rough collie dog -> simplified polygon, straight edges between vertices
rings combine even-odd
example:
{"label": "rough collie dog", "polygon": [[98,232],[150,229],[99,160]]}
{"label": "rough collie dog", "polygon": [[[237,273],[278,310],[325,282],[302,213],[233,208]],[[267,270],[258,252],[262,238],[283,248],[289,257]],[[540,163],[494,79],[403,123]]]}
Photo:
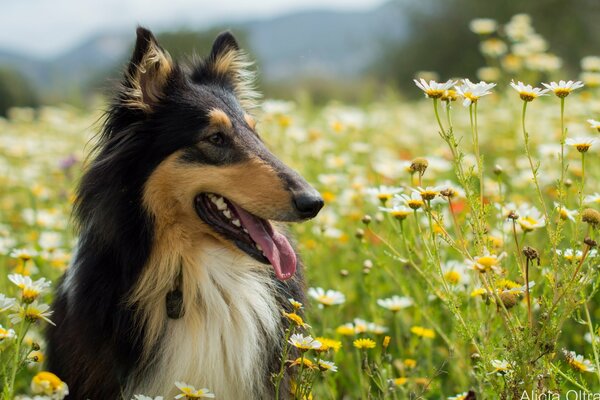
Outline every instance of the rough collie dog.
{"label": "rough collie dog", "polygon": [[290,309],[288,298],[302,299],[303,285],[296,254],[277,221],[301,221],[315,216],[324,204],[322,198],[303,178],[276,158],[266,147],[255,128],[255,121],[248,111],[254,97],[249,64],[231,33],[219,34],[208,57],[186,66],[173,61],[149,30],[138,28],[136,45],[121,86],[108,110],[95,155],[80,182],[75,210],[79,239],[72,264],[61,282],[54,305],[56,327],[48,331],[48,368],[68,383],[72,398],[97,400],[130,399],[135,394],[170,396],[176,395],[175,380],[210,389],[221,399],[272,399],[271,375],[278,367],[286,323],[281,309]]}

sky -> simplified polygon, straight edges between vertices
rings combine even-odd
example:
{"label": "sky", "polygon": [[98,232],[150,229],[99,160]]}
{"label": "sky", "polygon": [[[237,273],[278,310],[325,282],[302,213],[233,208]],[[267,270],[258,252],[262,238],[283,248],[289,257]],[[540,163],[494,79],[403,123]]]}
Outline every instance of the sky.
{"label": "sky", "polygon": [[370,8],[382,4],[385,0],[205,0],[0,0],[0,49],[9,50],[42,58],[52,57],[68,50],[92,35],[102,32],[133,30],[138,23],[155,30],[184,27],[199,29],[212,25],[247,19],[264,18],[301,10],[318,9],[353,10]]}

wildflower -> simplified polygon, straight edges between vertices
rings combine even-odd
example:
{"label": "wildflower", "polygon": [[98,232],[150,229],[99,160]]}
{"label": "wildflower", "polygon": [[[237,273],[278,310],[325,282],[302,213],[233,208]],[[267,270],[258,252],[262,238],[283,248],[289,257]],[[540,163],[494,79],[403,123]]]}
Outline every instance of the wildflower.
{"label": "wildflower", "polygon": [[[492,57],[499,57],[503,55],[508,51],[508,47],[505,42],[497,38],[491,38],[481,42],[479,48],[482,53],[487,56]],[[493,75],[499,76],[499,69],[492,67],[486,67],[490,70],[494,70],[497,72]],[[482,80],[484,78],[478,75]]]}
{"label": "wildflower", "polygon": [[182,392],[176,396],[175,395],[175,399],[179,399],[183,398],[187,399],[208,398],[215,398],[215,394],[211,393],[209,389],[205,388],[199,389],[195,389],[195,387],[183,382],[175,382],[175,386]]}
{"label": "wildflower", "polygon": [[566,360],[569,365],[576,370],[580,372],[595,372],[595,368],[592,364],[590,360],[584,359],[582,355],[579,355],[572,351],[563,350]]}
{"label": "wildflower", "polygon": [[581,59],[581,66],[583,70],[588,71],[600,71],[600,57],[596,56],[587,56]]}
{"label": "wildflower", "polygon": [[498,375],[506,375],[511,373],[513,369],[513,366],[508,361],[504,360],[498,360],[496,359],[491,361],[492,366],[495,370],[491,373],[495,373]]}
{"label": "wildflower", "polygon": [[465,260],[466,263],[474,269],[478,271],[483,273],[492,270],[497,273],[501,273],[501,269],[499,265],[500,261],[505,257],[506,257],[506,253],[504,252],[499,255],[491,254],[487,248],[485,248],[483,256],[477,256],[472,260]]}
{"label": "wildflower", "polygon": [[41,351],[37,350],[29,353],[29,354],[27,357],[28,360],[35,363],[43,363],[45,358],[43,353]]}
{"label": "wildflower", "polygon": [[464,392],[459,394],[458,394],[454,396],[448,397],[447,400],[466,400],[468,395],[469,395],[469,392]]}
{"label": "wildflower", "polygon": [[555,202],[554,205],[555,208],[558,213],[559,217],[563,220],[567,220],[568,219],[574,222],[575,222],[575,218],[577,214],[577,210],[570,210],[565,207],[563,207],[559,204]]}
{"label": "wildflower", "polygon": [[550,82],[550,84],[544,83],[541,84],[554,93],[557,97],[562,98],[567,97],[572,91],[583,87],[585,85],[580,81],[574,81],[570,80],[566,82],[564,80],[560,80],[558,84],[555,82]]}
{"label": "wildflower", "polygon": [[315,367],[314,363],[308,358],[306,357],[298,357],[289,364],[290,367],[294,366],[298,366],[304,364],[304,367],[306,367],[310,369],[314,369]]}
{"label": "wildflower", "polygon": [[288,300],[295,310],[299,310],[303,308],[303,304],[299,302],[292,298],[289,298]]}
{"label": "wildflower", "polygon": [[384,326],[376,324],[377,323],[368,323],[367,326],[367,331],[373,333],[377,335],[380,335],[386,333],[388,330],[388,328]]}
{"label": "wildflower", "polygon": [[306,324],[303,320],[302,317],[295,313],[289,313],[283,312],[283,314],[287,319],[291,321],[297,326],[299,326],[303,328],[310,328],[310,325]]}
{"label": "wildflower", "polygon": [[395,295],[390,298],[382,299],[378,299],[377,302],[378,305],[389,310],[393,312],[397,312],[405,308],[412,306],[414,303],[412,298],[404,296],[402,297]]}
{"label": "wildflower", "polygon": [[[319,352],[323,352],[327,351],[331,349],[335,352],[339,351],[341,347],[342,343],[340,341],[333,339],[322,337],[318,337],[314,339],[321,343],[321,347],[317,349],[315,349]],[[352,330],[352,335],[353,333],[353,328]]]}
{"label": "wildflower", "polygon": [[492,33],[496,31],[497,27],[497,23],[495,20],[487,18],[478,18],[473,20],[469,23],[469,27],[472,32],[479,35],[487,35]]}
{"label": "wildflower", "polygon": [[425,204],[419,193],[415,192],[412,192],[410,196],[404,194],[399,197],[404,201],[406,205],[414,211],[415,211],[421,208]]}
{"label": "wildflower", "polygon": [[585,137],[579,137],[577,138],[567,138],[565,142],[568,145],[572,146],[576,148],[578,152],[583,153],[587,152],[592,145],[595,141],[595,138]]}
{"label": "wildflower", "polygon": [[420,337],[433,339],[434,337],[435,339],[435,332],[431,329],[426,328],[419,326],[415,326],[411,327],[411,332],[416,335]]}
{"label": "wildflower", "polygon": [[318,368],[323,372],[328,371],[333,372],[337,372],[338,370],[337,366],[333,362],[322,360],[318,360],[317,365],[318,363]]}
{"label": "wildflower", "polygon": [[600,131],[600,121],[597,121],[593,119],[589,119],[586,121],[590,124],[591,128],[598,130],[599,133]]}
{"label": "wildflower", "polygon": [[576,250],[569,248],[564,250],[558,249],[556,251],[557,254],[565,259],[570,262],[576,261],[580,261],[583,256],[583,254],[581,250]]}
{"label": "wildflower", "polygon": [[600,193],[596,193],[592,195],[586,195],[584,199],[584,204],[591,204],[595,203],[600,204]]}
{"label": "wildflower", "polygon": [[367,194],[374,196],[383,204],[384,204],[396,194],[401,193],[403,189],[398,187],[393,187],[383,185],[373,188],[367,188],[366,191]]}
{"label": "wildflower", "polygon": [[525,232],[530,232],[534,230],[545,226],[546,224],[545,218],[537,208],[533,207],[522,207],[519,211],[519,218],[517,218],[517,222],[520,226]]}
{"label": "wildflower", "polygon": [[411,214],[413,213],[413,210],[405,205],[398,202],[394,202],[390,208],[380,207],[379,209],[384,212],[388,213],[396,219],[401,221],[407,218]]}
{"label": "wildflower", "polygon": [[41,319],[42,319],[51,324],[54,325],[54,324],[48,317],[52,315],[53,311],[48,311],[50,306],[46,304],[39,304],[36,300],[31,303],[32,304],[20,305],[16,313],[8,315],[10,319],[13,324],[16,324],[24,320],[29,323],[33,323]]}
{"label": "wildflower", "polygon": [[429,164],[428,160],[424,158],[420,157],[418,157],[411,161],[411,163],[409,167],[409,172],[413,173],[417,172],[421,175],[423,175],[427,169]]}
{"label": "wildflower", "polygon": [[389,346],[391,339],[391,337],[389,336],[385,336],[383,341],[382,343],[382,347],[385,349],[387,349]]}
{"label": "wildflower", "polygon": [[470,281],[470,277],[466,271],[467,266],[463,262],[459,262],[455,260],[449,260],[442,265],[442,270],[444,273],[443,277],[449,284],[456,285],[460,283],[466,284]]}
{"label": "wildflower", "polygon": [[147,396],[139,394],[137,394],[131,399],[134,400],[163,400],[163,397],[161,396],[154,397],[154,398]]}
{"label": "wildflower", "polygon": [[425,93],[425,97],[436,99],[441,98],[444,94],[445,91],[453,87],[456,83],[456,81],[449,80],[443,83],[439,83],[431,79],[428,84],[422,77],[419,82],[415,79],[413,80],[419,89],[420,89]]}
{"label": "wildflower", "polygon": [[413,188],[413,191],[419,193],[419,194],[424,201],[430,201],[440,194],[440,189],[437,187],[428,187],[424,188],[418,187],[415,191]]}
{"label": "wildflower", "polygon": [[6,311],[7,310],[13,307],[16,303],[16,299],[7,297],[3,294],[0,293],[0,312]]}
{"label": "wildflower", "polygon": [[346,323],[336,328],[336,333],[337,333],[343,336],[353,336],[355,333],[355,329],[352,323]]}
{"label": "wildflower", "polygon": [[587,223],[593,226],[594,227],[598,227],[600,224],[600,212],[594,209],[590,208],[587,208],[582,211],[582,221]]}
{"label": "wildflower", "polygon": [[30,303],[34,301],[41,294],[50,287],[51,283],[44,278],[39,279],[34,282],[32,280],[29,276],[25,276],[18,274],[10,274],[8,277],[10,281],[20,288],[22,292],[22,299],[24,303]]}
{"label": "wildflower", "polygon": [[359,338],[361,339],[357,339],[353,342],[353,346],[358,349],[371,349],[376,347],[376,343],[372,339],[364,338]]}
{"label": "wildflower", "polygon": [[408,382],[408,378],[404,377],[400,377],[393,380],[392,379],[392,383],[396,386],[401,386],[407,383]]}
{"label": "wildflower", "polygon": [[451,102],[455,101],[458,99],[458,95],[456,91],[451,89],[447,90],[446,90],[440,99],[443,101],[448,102],[448,103]]}
{"label": "wildflower", "polygon": [[305,336],[301,334],[293,334],[289,340],[289,343],[303,352],[313,349],[318,349],[321,347],[321,343],[310,336]]}
{"label": "wildflower", "polygon": [[550,90],[548,89],[535,88],[530,85],[525,85],[523,82],[519,81],[516,83],[512,80],[510,84],[519,94],[521,99],[526,102],[531,102],[536,98],[540,96],[547,95],[545,94]]}
{"label": "wildflower", "polygon": [[67,384],[54,374],[46,371],[41,371],[34,376],[31,382],[31,389],[33,393],[46,395],[50,396],[54,399],[61,400],[69,394],[69,390]]}
{"label": "wildflower", "polygon": [[30,260],[37,255],[37,252],[33,250],[29,249],[15,249],[10,252],[10,257],[21,260],[21,261],[25,262]]}
{"label": "wildflower", "polygon": [[345,295],[339,291],[331,290],[326,291],[318,286],[317,288],[309,288],[308,295],[313,298],[320,303],[319,307],[327,306],[344,304],[345,300]]}
{"label": "wildflower", "polygon": [[414,359],[406,358],[408,359],[404,359],[403,362],[404,367],[408,368],[409,369],[415,368],[417,364],[417,361]]}
{"label": "wildflower", "polygon": [[478,83],[473,83],[468,79],[464,79],[461,86],[456,86],[457,93],[464,98],[463,106],[467,107],[476,102],[482,97],[492,93],[489,91],[497,85],[494,83],[488,83],[481,81]]}
{"label": "wildflower", "polygon": [[2,342],[6,339],[11,339],[15,338],[15,331],[11,329],[6,329],[1,326],[3,325],[0,325],[0,343]]}

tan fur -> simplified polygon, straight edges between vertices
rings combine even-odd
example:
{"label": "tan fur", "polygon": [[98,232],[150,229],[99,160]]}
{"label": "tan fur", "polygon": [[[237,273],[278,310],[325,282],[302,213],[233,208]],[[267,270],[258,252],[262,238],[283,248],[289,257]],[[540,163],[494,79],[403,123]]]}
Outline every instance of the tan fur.
{"label": "tan fur", "polygon": [[223,127],[230,129],[232,128],[232,123],[230,119],[226,113],[222,110],[217,108],[213,108],[208,114],[209,118],[209,122],[211,125]]}
{"label": "tan fur", "polygon": [[244,114],[244,118],[249,127],[253,130],[255,130],[256,126],[256,121],[252,116],[248,114]]}
{"label": "tan fur", "polygon": [[137,65],[133,74],[128,74],[127,78],[133,87],[127,90],[127,96],[126,105],[130,107],[142,109],[147,112],[151,110],[152,106],[158,102],[162,94],[165,83],[173,68],[173,63],[169,54],[158,47],[157,43],[151,42],[148,50],[141,62]]}
{"label": "tan fur", "polygon": [[233,84],[235,92],[242,106],[247,110],[257,107],[256,100],[260,98],[260,94],[255,89],[255,71],[251,69],[253,65],[244,51],[240,50],[231,49],[228,51],[219,55],[212,66],[215,72],[219,75],[225,75],[229,76]]}

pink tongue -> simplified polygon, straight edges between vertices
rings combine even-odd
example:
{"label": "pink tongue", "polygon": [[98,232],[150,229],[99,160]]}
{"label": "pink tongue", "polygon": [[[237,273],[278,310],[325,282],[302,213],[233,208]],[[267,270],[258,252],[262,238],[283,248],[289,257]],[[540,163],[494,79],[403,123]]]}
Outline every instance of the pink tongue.
{"label": "pink tongue", "polygon": [[[261,221],[240,207],[234,205],[236,211],[243,225],[248,231],[252,239],[262,248],[263,252],[272,265],[279,280],[286,280],[292,277],[296,270],[297,261],[295,252],[286,237],[272,228],[267,230]],[[268,224],[270,222],[264,221]]]}

